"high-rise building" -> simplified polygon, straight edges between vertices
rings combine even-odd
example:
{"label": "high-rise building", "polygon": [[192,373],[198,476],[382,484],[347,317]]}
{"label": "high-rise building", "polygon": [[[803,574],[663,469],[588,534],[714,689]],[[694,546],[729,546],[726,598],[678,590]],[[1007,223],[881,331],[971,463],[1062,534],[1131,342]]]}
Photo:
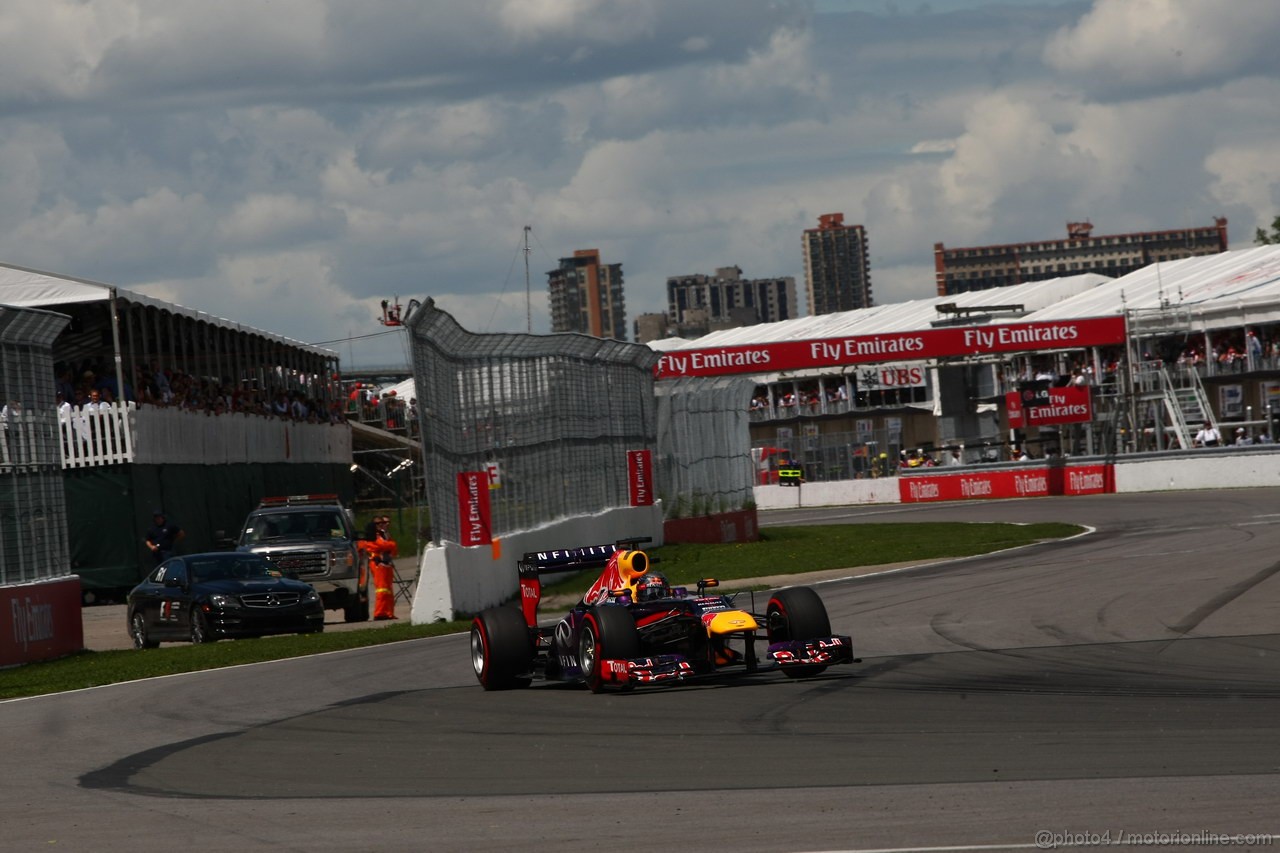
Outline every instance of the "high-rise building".
{"label": "high-rise building", "polygon": [[819,227],[804,231],[802,236],[806,279],[806,290],[810,315],[817,315],[871,307],[873,303],[866,231],[862,225],[843,225],[843,213],[832,213],[819,216]]}
{"label": "high-rise building", "polygon": [[684,326],[705,325],[708,331],[766,322],[774,322],[795,318],[797,314],[795,284],[793,276],[767,279],[743,279],[741,267],[731,266],[717,269],[714,275],[697,274],[669,277],[667,281],[668,317],[672,325],[685,337]]}
{"label": "high-rise building", "polygon": [[1209,227],[1100,236],[1092,236],[1092,222],[1067,223],[1067,239],[1035,242],[948,249],[940,242],[934,245],[937,294],[941,296],[1092,272],[1112,277],[1118,277],[1150,264],[1194,256],[1221,253],[1227,250],[1227,218],[1215,217],[1214,225]]}
{"label": "high-rise building", "polygon": [[620,263],[606,265],[601,263],[598,249],[576,250],[571,258],[561,258],[559,268],[548,273],[552,332],[579,332],[603,338],[627,340],[622,268]]}

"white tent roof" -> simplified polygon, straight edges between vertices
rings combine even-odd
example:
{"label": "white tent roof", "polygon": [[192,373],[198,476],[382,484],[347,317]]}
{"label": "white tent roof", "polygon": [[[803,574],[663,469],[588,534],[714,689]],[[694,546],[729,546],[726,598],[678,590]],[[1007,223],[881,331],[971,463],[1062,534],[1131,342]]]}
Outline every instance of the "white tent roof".
{"label": "white tent roof", "polygon": [[[991,289],[874,306],[870,308],[800,318],[774,323],[752,325],[714,332],[697,339],[668,338],[652,341],[647,345],[661,352],[729,346],[878,334],[928,329],[932,322],[949,317],[937,311],[937,305],[951,303],[961,309],[1000,305],[1022,305],[1025,312],[1034,312],[1088,292],[1112,280],[1096,273],[1080,275]],[[989,322],[1025,322],[1031,317],[1029,313],[995,314]]]}
{"label": "white tent roof", "polygon": [[1070,299],[1043,308],[1026,319],[1036,321],[1048,321],[1120,315],[1127,310],[1140,325],[1155,326],[1182,325],[1188,332],[1280,321],[1280,245],[1269,245],[1147,266]]}
{"label": "white tent roof", "polygon": [[1129,311],[1131,329],[1200,331],[1280,322],[1280,244],[1153,264],[1116,279],[1090,274],[878,306],[870,308],[718,331],[694,340],[671,338],[650,342],[648,346],[660,352],[875,334],[927,329],[942,316],[935,309],[941,303],[955,303],[959,308],[1019,304],[1029,313],[996,315],[989,322],[1046,322],[1117,316]]}
{"label": "white tent roof", "polygon": [[154,307],[224,328],[248,334],[254,334],[326,357],[337,357],[337,352],[264,331],[239,323],[102,283],[81,279],[71,278],[0,263],[0,303],[17,307],[55,309],[60,305],[100,302],[108,301],[114,292],[116,297],[132,303]]}

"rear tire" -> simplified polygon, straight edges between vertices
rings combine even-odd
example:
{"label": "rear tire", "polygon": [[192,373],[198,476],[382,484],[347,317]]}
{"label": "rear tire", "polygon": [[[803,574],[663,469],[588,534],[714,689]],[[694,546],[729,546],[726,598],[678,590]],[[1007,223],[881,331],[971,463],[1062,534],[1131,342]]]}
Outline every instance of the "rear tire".
{"label": "rear tire", "polygon": [[[780,590],[773,595],[767,604],[766,617],[769,644],[794,640],[804,641],[831,636],[829,618],[822,600],[810,587],[795,587]],[[783,672],[788,678],[804,678],[817,675],[826,670],[826,665],[784,667]]]}
{"label": "rear tire", "polygon": [[473,619],[470,639],[473,668],[478,680],[485,690],[502,690],[528,687],[532,680],[527,674],[532,666],[534,654],[529,628],[521,611],[513,607],[499,607],[486,610]]}
{"label": "rear tire", "polygon": [[[640,656],[640,642],[634,619],[625,608],[614,605],[591,608],[588,612],[580,634],[578,654],[580,667],[588,688],[594,693],[602,692],[606,684],[602,662],[606,659],[628,659]],[[634,685],[628,682],[622,686],[623,690],[631,689]]]}

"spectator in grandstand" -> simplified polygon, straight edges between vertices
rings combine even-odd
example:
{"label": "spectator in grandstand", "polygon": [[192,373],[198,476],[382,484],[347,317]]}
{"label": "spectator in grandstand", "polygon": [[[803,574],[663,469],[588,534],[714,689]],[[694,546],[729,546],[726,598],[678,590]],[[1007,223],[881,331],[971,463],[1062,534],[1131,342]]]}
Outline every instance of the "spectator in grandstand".
{"label": "spectator in grandstand", "polygon": [[1219,431],[1210,423],[1206,421],[1203,425],[1201,430],[1197,432],[1193,439],[1193,445],[1197,447],[1217,447],[1222,443]]}

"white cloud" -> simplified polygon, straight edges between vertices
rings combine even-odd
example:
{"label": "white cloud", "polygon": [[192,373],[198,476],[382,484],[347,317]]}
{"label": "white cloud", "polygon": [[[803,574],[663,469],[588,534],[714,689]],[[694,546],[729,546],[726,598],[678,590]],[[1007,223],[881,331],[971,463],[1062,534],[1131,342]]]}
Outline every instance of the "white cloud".
{"label": "white cloud", "polygon": [[1267,0],[1098,0],[1093,9],[1074,25],[1058,33],[1046,46],[1045,59],[1051,67],[1084,83],[1101,94],[1130,91],[1159,91],[1215,85],[1235,75],[1275,74],[1280,65],[1275,45],[1280,37],[1280,5]]}
{"label": "white cloud", "polygon": [[[526,327],[521,228],[533,225],[533,329],[547,330],[545,272],[577,248],[595,248],[624,267],[628,316],[663,309],[665,277],[738,264],[748,276],[803,276],[799,234],[823,213],[840,211],[869,230],[875,298],[882,303],[932,294],[932,247],[1049,239],[1070,220],[1092,218],[1097,233],[1203,224],[1222,213],[1239,241],[1280,211],[1280,174],[1266,148],[1279,129],[1280,74],[1272,57],[1280,6],[1273,4],[1133,1],[919,4],[901,15],[871,3],[850,14],[811,15],[805,4],[764,0],[529,0],[324,2],[236,0],[199,7],[159,0],[13,0],[0,22],[0,261],[107,281],[311,342],[375,333],[379,299],[433,297],[470,329],[521,330]],[[398,339],[393,335],[338,347],[344,358],[394,358]],[[1186,38],[1196,43],[1179,58],[1165,48]]]}

